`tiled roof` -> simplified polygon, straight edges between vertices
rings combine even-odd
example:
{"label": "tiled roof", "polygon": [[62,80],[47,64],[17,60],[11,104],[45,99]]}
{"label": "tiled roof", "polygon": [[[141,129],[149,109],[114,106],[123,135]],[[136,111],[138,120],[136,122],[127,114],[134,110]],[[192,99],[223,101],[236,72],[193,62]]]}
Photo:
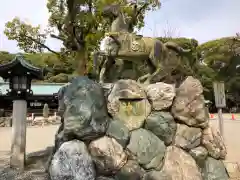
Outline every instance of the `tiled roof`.
{"label": "tiled roof", "polygon": [[5,79],[9,78],[9,72],[11,73],[13,70],[13,74],[17,73],[21,73],[23,70],[26,74],[27,71],[34,79],[37,79],[42,80],[44,75],[44,69],[39,68],[34,66],[28,62],[28,61],[24,59],[23,55],[19,54],[17,55],[16,55],[14,59],[11,61],[5,64],[0,64],[0,71],[1,77],[5,78]]}
{"label": "tiled roof", "polygon": [[[51,95],[58,92],[59,89],[64,85],[66,84],[64,83],[32,83],[31,88],[33,92],[33,94],[38,95]],[[1,83],[0,81],[0,92],[1,94],[5,94],[7,93],[7,89],[9,89],[9,84],[7,83]]]}

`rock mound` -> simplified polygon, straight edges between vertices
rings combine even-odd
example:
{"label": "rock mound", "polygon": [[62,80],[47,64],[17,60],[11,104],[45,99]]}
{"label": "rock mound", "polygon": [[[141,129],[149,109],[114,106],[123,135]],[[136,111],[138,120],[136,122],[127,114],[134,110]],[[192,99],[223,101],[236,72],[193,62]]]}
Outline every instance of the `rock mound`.
{"label": "rock mound", "polygon": [[51,159],[48,170],[51,178],[61,180],[67,179],[72,180],[78,180],[82,179],[91,180],[194,180],[228,180],[228,175],[222,161],[226,155],[226,148],[220,135],[218,132],[209,127],[209,122],[208,113],[204,103],[203,88],[200,82],[192,77],[188,77],[177,89],[173,86],[161,82],[144,87],[132,80],[120,80],[110,86],[108,93],[104,93],[103,89],[100,85],[86,77],[79,77],[74,80],[67,87],[62,95],[64,124],[62,129],[56,136],[56,142],[55,151]]}

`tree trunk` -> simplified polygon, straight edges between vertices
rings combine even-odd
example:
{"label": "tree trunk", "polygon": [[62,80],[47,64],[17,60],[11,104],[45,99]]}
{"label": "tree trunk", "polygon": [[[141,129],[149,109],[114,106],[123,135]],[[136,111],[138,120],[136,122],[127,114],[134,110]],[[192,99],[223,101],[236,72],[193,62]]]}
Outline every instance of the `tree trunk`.
{"label": "tree trunk", "polygon": [[83,76],[87,74],[88,73],[87,70],[87,52],[84,47],[83,49],[76,52],[75,60],[76,62],[76,67],[77,67],[76,71],[78,75]]}

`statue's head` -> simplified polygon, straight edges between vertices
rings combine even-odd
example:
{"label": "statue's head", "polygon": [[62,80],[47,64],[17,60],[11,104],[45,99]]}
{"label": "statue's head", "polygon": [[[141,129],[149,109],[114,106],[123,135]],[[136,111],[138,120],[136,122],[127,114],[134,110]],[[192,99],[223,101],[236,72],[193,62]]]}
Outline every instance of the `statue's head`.
{"label": "statue's head", "polygon": [[118,53],[120,46],[117,40],[118,39],[116,39],[112,36],[105,36],[101,41],[100,47],[100,51],[105,54],[109,56],[116,56]]}
{"label": "statue's head", "polygon": [[120,5],[116,4],[110,4],[112,5],[108,5],[103,8],[103,16],[111,18],[115,18],[119,16],[120,12]]}

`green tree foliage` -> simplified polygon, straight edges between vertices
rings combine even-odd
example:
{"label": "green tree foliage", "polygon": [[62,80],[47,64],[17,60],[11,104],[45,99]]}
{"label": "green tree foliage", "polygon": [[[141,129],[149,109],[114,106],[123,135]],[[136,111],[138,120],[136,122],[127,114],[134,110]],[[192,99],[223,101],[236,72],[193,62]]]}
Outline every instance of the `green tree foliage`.
{"label": "green tree foliage", "polygon": [[225,83],[226,94],[227,102],[233,104],[235,107],[240,101],[240,95],[239,91],[240,85],[240,69],[238,68],[240,64],[240,55],[239,57],[240,49],[240,43],[238,39],[240,37],[227,37],[207,42],[197,47],[198,52],[202,54],[202,58],[207,65],[202,73],[205,78],[204,82],[205,82],[204,86],[208,88],[212,95],[212,81],[224,81]]}
{"label": "green tree foliage", "polygon": [[[230,44],[232,42],[232,38],[227,38],[219,39],[212,41],[199,45],[197,41],[193,39],[181,38],[159,38],[161,41],[166,42],[170,40],[175,42],[187,49],[191,48],[192,52],[187,55],[183,60],[182,68],[180,69],[181,73],[185,72],[185,75],[192,75],[200,79],[204,87],[204,94],[206,99],[214,102],[212,82],[221,80],[225,82],[227,102],[229,106],[238,106],[240,103],[240,68],[239,64],[240,62],[240,58],[238,55],[238,41],[233,45]],[[59,56],[54,53],[26,53],[25,55],[26,59],[30,61],[34,65],[42,67],[48,66],[50,72],[46,75],[45,80],[47,82],[57,82],[61,83],[68,82],[74,75],[75,66],[69,61],[59,58]],[[2,64],[11,61],[16,55],[1,51],[0,54],[0,63]],[[206,65],[202,65],[200,61],[205,61]],[[227,39],[229,44],[226,44]]]}
{"label": "green tree foliage", "polygon": [[[158,0],[140,1],[114,0],[47,0],[47,6],[49,13],[48,26],[45,30],[38,26],[34,26],[22,21],[17,17],[6,23],[4,32],[8,39],[17,41],[18,47],[26,52],[25,56],[31,63],[37,66],[43,67],[47,66],[50,71],[45,78],[45,81],[52,82],[67,82],[74,74],[77,68],[79,74],[83,74],[92,69],[92,63],[89,55],[92,50],[98,47],[100,40],[108,29],[112,19],[103,18],[102,14],[102,10],[104,6],[114,3],[121,5],[121,10],[127,14],[132,20],[133,25],[132,30],[140,28],[144,26],[144,17],[147,11],[159,8],[160,4]],[[177,71],[186,75],[192,75],[200,79],[204,87],[204,92],[207,99],[213,101],[212,81],[224,81],[226,86],[227,96],[228,102],[232,101],[240,103],[240,95],[239,91],[240,85],[240,57],[240,41],[235,37],[227,37],[207,42],[203,44],[199,45],[196,39],[178,38],[159,38],[162,42],[173,41],[185,48],[193,51],[182,58],[182,62]],[[59,51],[55,51],[46,45],[46,39],[50,37],[56,39],[62,42],[62,47]],[[0,63],[6,63],[13,59],[14,55],[7,52],[0,52]]]}
{"label": "green tree foliage", "polygon": [[[27,60],[32,64],[38,67],[45,67],[47,66],[49,71],[47,75],[45,77],[45,81],[48,82],[52,82],[61,83],[68,82],[69,78],[70,80],[74,74],[74,68],[72,65],[62,61],[56,55],[52,53],[36,53],[32,54],[28,53],[25,53],[24,55],[26,59]],[[7,52],[3,51],[0,51],[0,64],[4,64],[10,62],[15,56],[15,54],[11,54]],[[69,77],[67,78],[62,78],[64,77]]]}
{"label": "green tree foliage", "polygon": [[229,61],[234,54],[239,53],[240,53],[240,42],[233,39],[235,39],[236,38],[229,37],[227,38],[223,38],[211,41],[209,41],[197,47],[198,51],[202,53],[204,58],[205,63],[206,63],[211,67],[215,69],[219,69],[221,65],[221,63],[225,63],[227,64],[231,61]]}
{"label": "green tree foliage", "polygon": [[4,64],[11,61],[14,57],[14,55],[9,53],[9,52],[4,51],[0,51],[0,64]]}

